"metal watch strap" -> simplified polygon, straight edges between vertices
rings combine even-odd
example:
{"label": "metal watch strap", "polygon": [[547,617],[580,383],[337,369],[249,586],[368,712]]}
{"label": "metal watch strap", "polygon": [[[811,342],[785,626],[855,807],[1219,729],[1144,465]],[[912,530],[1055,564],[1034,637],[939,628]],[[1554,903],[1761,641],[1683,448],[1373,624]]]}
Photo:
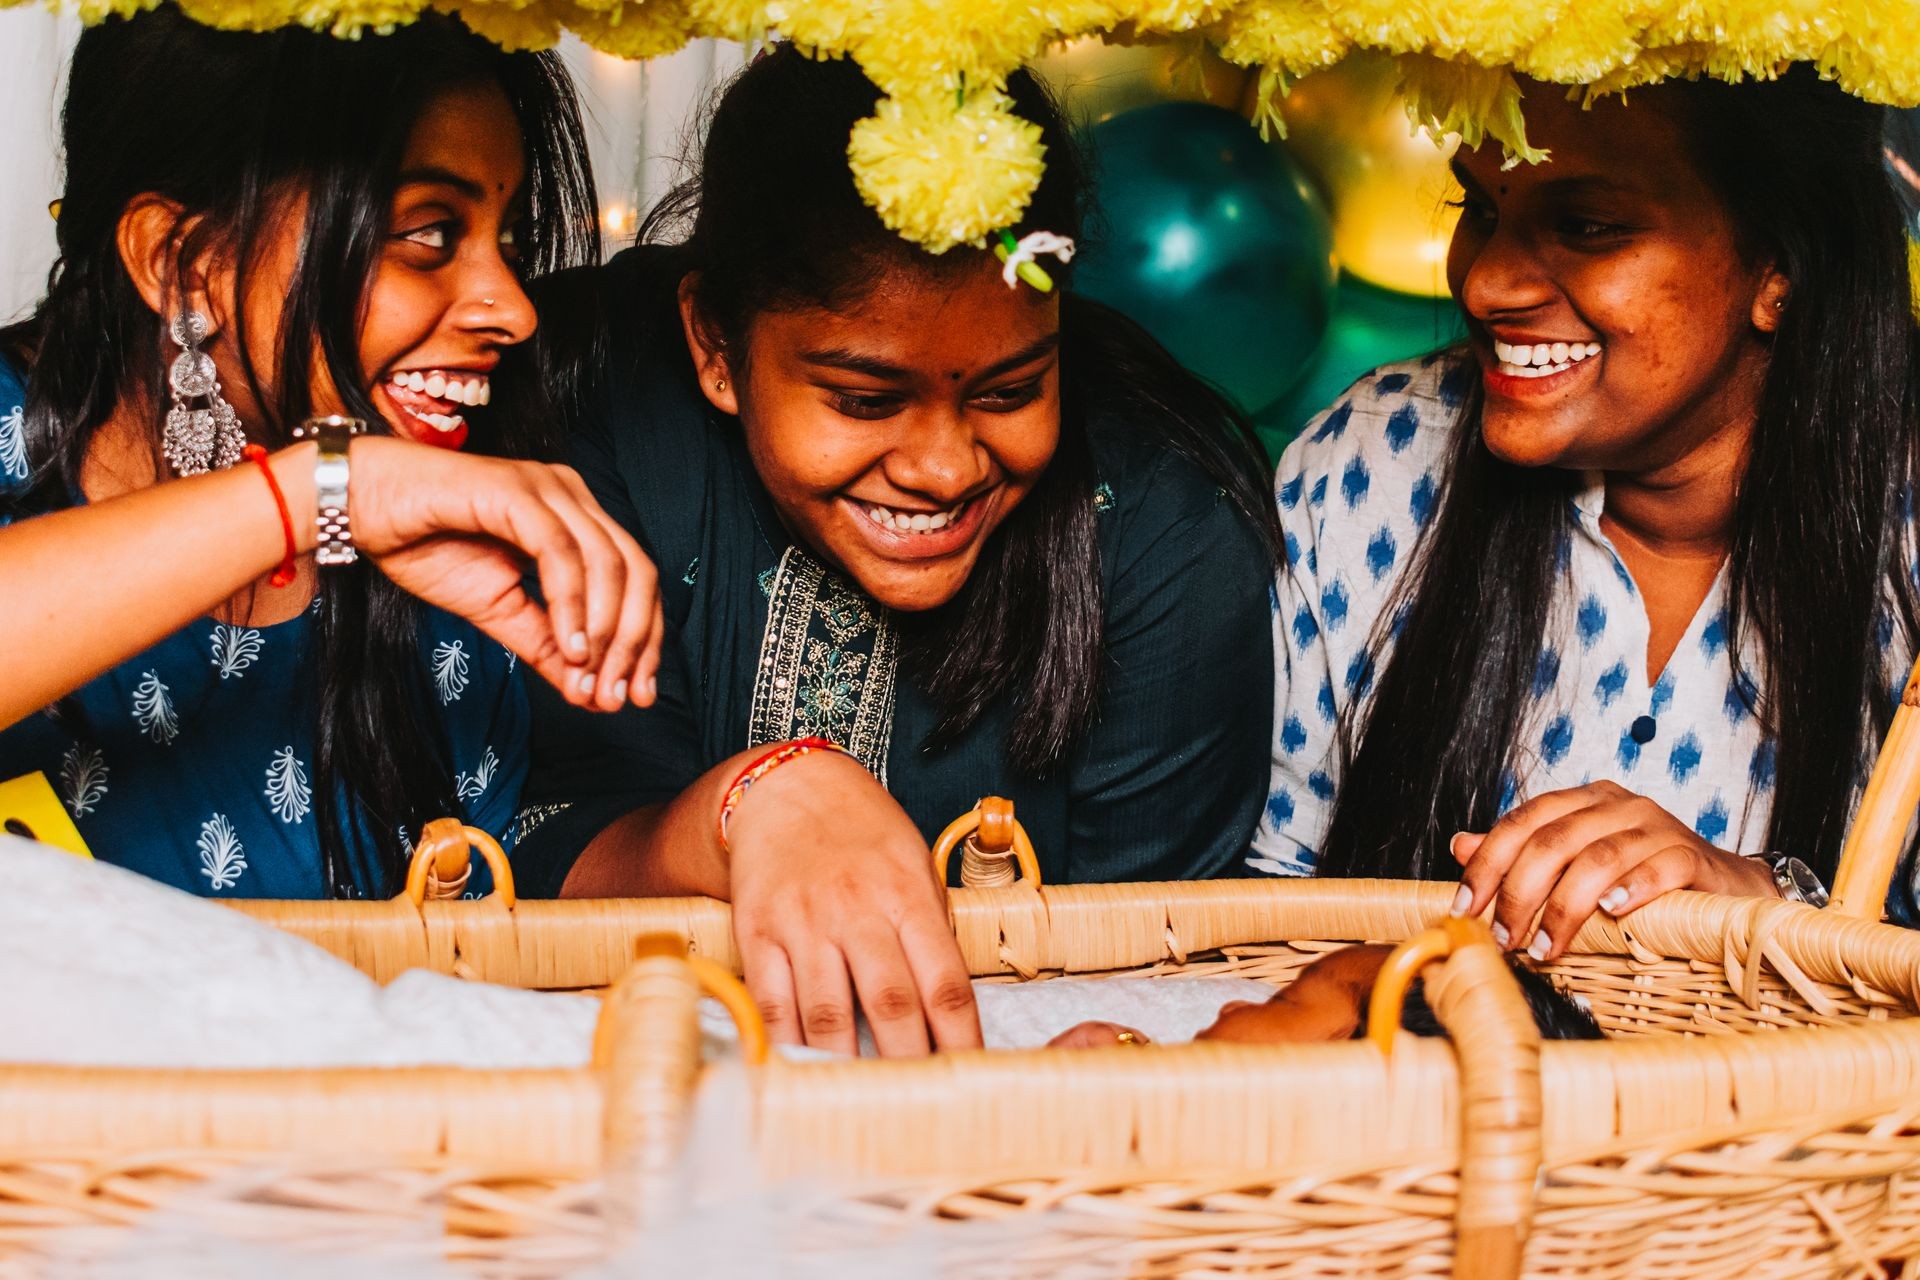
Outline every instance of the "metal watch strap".
{"label": "metal watch strap", "polygon": [[352,438],[366,431],[364,420],[335,416],[308,419],[294,429],[295,440],[313,439],[319,444],[314,473],[315,486],[317,543],[315,553],[315,563],[322,566],[348,565],[357,561],[358,553],[353,544],[348,506],[349,471],[348,450]]}

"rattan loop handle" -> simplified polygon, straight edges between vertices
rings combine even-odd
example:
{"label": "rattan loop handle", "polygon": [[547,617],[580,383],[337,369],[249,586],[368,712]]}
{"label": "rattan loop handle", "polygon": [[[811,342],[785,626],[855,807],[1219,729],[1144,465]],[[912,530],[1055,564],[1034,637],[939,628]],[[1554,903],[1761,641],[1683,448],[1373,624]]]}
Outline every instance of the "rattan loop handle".
{"label": "rattan loop handle", "polygon": [[489,834],[475,827],[462,825],[457,819],[444,818],[431,821],[425,826],[410,863],[405,888],[405,896],[418,908],[426,901],[430,871],[440,881],[449,882],[463,877],[470,863],[471,850],[478,849],[488,865],[494,879],[494,893],[509,909],[515,905],[516,895],[511,867],[503,848]]}
{"label": "rattan loop handle", "polygon": [[[726,1008],[736,1027],[743,1059],[750,1065],[759,1066],[767,1060],[770,1049],[769,1035],[761,1012],[747,988],[729,969],[703,956],[689,953],[685,941],[676,936],[655,934],[640,938],[634,948],[636,960],[664,956],[684,962],[691,971],[702,993],[717,1000]],[[605,1008],[596,1030],[595,1059],[600,1060],[602,1035],[611,1035]]]}
{"label": "rattan loop handle", "polygon": [[[946,884],[952,853],[970,836],[980,854],[1003,855],[1010,852],[1020,868],[1021,876],[1031,888],[1040,886],[1042,879],[1036,856],[1026,831],[1014,815],[1012,802],[1000,797],[985,797],[972,809],[949,824],[935,843],[933,852],[937,880]],[[966,887],[982,887],[974,880],[969,878]],[[963,877],[967,876],[968,860],[963,858]]]}
{"label": "rattan loop handle", "polygon": [[1860,919],[1879,920],[1883,914],[1889,886],[1903,854],[1909,822],[1920,800],[1920,661],[1914,665],[1844,844],[1827,910]]}
{"label": "rattan loop handle", "polygon": [[1454,938],[1446,929],[1436,927],[1425,930],[1397,946],[1383,964],[1375,980],[1369,1000],[1366,1038],[1384,1054],[1391,1055],[1400,1029],[1402,1011],[1410,984],[1426,965],[1451,954],[1455,946]]}
{"label": "rattan loop handle", "polygon": [[1427,999],[1450,1039],[1458,1067],[1462,1129],[1453,1275],[1459,1280],[1509,1280],[1520,1275],[1542,1161],[1540,1039],[1535,1020],[1505,957],[1482,922],[1470,919],[1449,919],[1443,927],[1453,947],[1447,962],[1430,970],[1426,981]]}

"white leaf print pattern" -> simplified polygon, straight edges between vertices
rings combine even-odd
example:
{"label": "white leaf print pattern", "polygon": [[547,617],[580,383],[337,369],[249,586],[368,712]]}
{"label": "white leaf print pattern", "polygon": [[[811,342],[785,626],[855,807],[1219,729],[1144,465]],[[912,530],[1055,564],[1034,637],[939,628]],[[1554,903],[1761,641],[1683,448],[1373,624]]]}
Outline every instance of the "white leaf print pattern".
{"label": "white leaf print pattern", "polygon": [[457,798],[464,800],[476,799],[486,791],[498,767],[499,761],[493,749],[488,745],[473,775],[462,772],[456,773],[455,784]]}
{"label": "white leaf print pattern", "polygon": [[108,769],[101,751],[98,747],[75,744],[64,754],[60,771],[67,806],[75,819],[91,814],[108,792]]}
{"label": "white leaf print pattern", "polygon": [[282,822],[291,825],[300,824],[311,810],[311,789],[305,769],[290,746],[276,752],[266,771],[265,796]]}
{"label": "white leaf print pattern", "polygon": [[210,820],[202,824],[198,843],[202,874],[208,877],[212,889],[217,892],[232,887],[248,868],[243,847],[230,821],[224,814],[215,813]]}
{"label": "white leaf print pattern", "polygon": [[156,672],[147,670],[133,694],[133,714],[143,730],[152,741],[164,745],[170,745],[178,734],[178,723],[170,696],[169,687],[160,680]]}
{"label": "white leaf print pattern", "polygon": [[256,629],[216,623],[211,634],[212,662],[216,667],[222,680],[239,676],[258,658],[263,644],[261,632]]}
{"label": "white leaf print pattern", "polygon": [[0,477],[23,480],[29,477],[22,407],[15,405],[7,415],[0,416]]}
{"label": "white leaf print pattern", "polygon": [[468,672],[469,660],[462,641],[456,640],[439,644],[432,653],[432,670],[442,704],[447,705],[461,698],[469,682]]}

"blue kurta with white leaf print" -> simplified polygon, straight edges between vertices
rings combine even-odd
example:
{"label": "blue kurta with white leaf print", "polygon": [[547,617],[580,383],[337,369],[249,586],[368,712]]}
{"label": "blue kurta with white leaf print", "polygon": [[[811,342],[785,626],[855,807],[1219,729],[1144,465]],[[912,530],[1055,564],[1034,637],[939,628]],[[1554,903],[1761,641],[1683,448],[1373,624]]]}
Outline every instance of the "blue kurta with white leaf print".
{"label": "blue kurta with white leaf print", "polygon": [[[1277,693],[1269,800],[1247,864],[1256,873],[1313,875],[1341,781],[1337,723],[1368,690],[1392,643],[1377,633],[1437,504],[1475,368],[1450,353],[1381,368],[1364,378],[1312,423],[1284,454],[1275,477],[1289,562],[1276,581],[1274,628]],[[1749,854],[1765,851],[1774,782],[1774,747],[1736,681],[1726,621],[1727,575],[1724,567],[1662,672],[1647,680],[1648,618],[1630,574],[1601,525],[1605,486],[1597,473],[1571,492],[1571,537],[1562,547],[1548,632],[1537,662],[1533,708],[1515,750],[1502,808],[1546,792],[1608,779],[1655,801],[1717,847]],[[1879,629],[1888,697],[1897,697],[1912,658],[1884,614]],[[1910,914],[1904,878],[1888,904],[1898,918]],[[1761,654],[1742,652],[1742,671],[1762,670]]]}
{"label": "blue kurta with white leaf print", "polygon": [[[269,627],[231,626],[204,617],[85,685],[55,707],[0,731],[0,782],[40,771],[57,792],[95,856],[203,896],[313,899],[327,895],[314,804],[311,615],[305,612]],[[519,675],[502,647],[462,620],[422,606],[419,648],[464,821],[506,839],[526,771],[527,709]],[[21,487],[28,476],[21,423],[22,386],[16,372],[0,360],[0,492]],[[392,892],[375,871],[364,817],[356,817],[360,834],[352,876],[362,896]],[[477,865],[469,892],[486,888],[486,868]]]}

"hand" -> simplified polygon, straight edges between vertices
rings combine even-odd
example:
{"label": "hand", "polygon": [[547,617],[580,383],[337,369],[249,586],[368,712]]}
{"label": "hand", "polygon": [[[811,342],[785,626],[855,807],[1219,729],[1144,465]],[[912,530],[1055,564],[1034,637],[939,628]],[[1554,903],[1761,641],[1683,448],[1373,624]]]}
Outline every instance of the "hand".
{"label": "hand", "polygon": [[1479,915],[1490,900],[1495,906],[1494,936],[1504,945],[1523,946],[1536,961],[1558,958],[1596,908],[1618,917],[1673,889],[1694,889],[1735,896],[1778,896],[1770,869],[1762,863],[1714,847],[1656,803],[1607,780],[1586,786],[1543,794],[1516,807],[1484,834],[1462,833],[1454,836],[1450,850],[1463,867],[1460,892],[1453,915]]}
{"label": "hand", "polygon": [[[654,700],[663,624],[655,568],[631,536],[604,512],[571,468],[463,454],[383,437],[368,437],[352,443],[351,510],[355,543],[395,584],[431,604],[466,618],[518,655],[575,705],[613,712],[628,701],[645,707]],[[543,604],[523,587],[528,565],[536,569]]]}
{"label": "hand", "polygon": [[1104,1021],[1089,1021],[1076,1024],[1052,1038],[1046,1047],[1081,1049],[1095,1049],[1138,1046],[1152,1043],[1145,1034],[1120,1024]]}
{"label": "hand", "polygon": [[971,983],[948,919],[944,887],[935,880],[930,849],[900,806],[864,768],[845,755],[818,752],[795,759],[761,777],[738,802],[729,822],[730,894],[745,977],[776,1043],[799,1043],[852,1055],[856,1050],[855,995],[866,1014],[877,1047],[883,1056],[924,1055],[931,1048],[978,1048],[982,1042]]}

